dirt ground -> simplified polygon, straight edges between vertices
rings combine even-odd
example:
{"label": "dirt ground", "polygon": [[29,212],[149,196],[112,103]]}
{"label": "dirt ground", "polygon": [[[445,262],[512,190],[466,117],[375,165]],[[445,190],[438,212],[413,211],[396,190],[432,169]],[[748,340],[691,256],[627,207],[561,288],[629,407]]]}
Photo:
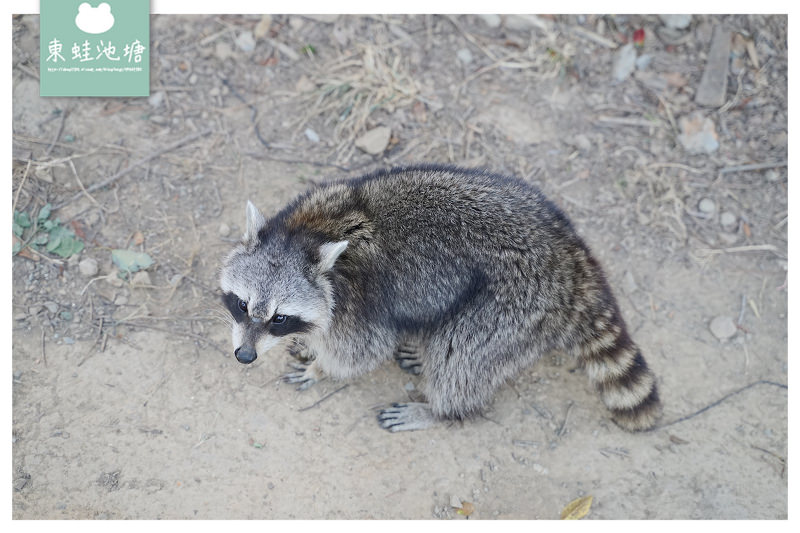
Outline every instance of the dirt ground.
{"label": "dirt ground", "polygon": [[[38,16],[13,17],[13,188],[16,210],[35,218],[45,204],[86,246],[68,259],[27,247],[13,257],[13,518],[23,519],[280,518],[557,519],[567,502],[592,495],[589,519],[787,518],[787,389],[787,312],[787,18],[783,16],[694,16],[688,27],[653,16],[321,16],[159,16],[151,18],[151,98],[38,98]],[[391,434],[377,427],[376,408],[416,396],[420,380],[391,365],[346,384],[327,380],[302,393],[280,382],[289,355],[279,350],[247,367],[236,363],[221,313],[216,280],[221,259],[241,233],[248,198],[269,215],[318,181],[416,161],[451,163],[517,175],[536,185],[565,210],[605,267],[629,327],[657,376],[665,408],[662,428],[634,435],[616,428],[580,369],[562,354],[552,354],[501,389],[486,416],[421,432]],[[717,24],[731,31],[727,86],[721,106],[701,106],[695,101]],[[155,262],[135,283],[119,279],[111,249],[145,251]],[[644,43],[633,48],[639,65],[625,70],[623,45],[644,28]],[[364,133],[384,126],[392,131],[366,153],[361,147]],[[708,119],[700,153],[691,152],[704,119]]]}

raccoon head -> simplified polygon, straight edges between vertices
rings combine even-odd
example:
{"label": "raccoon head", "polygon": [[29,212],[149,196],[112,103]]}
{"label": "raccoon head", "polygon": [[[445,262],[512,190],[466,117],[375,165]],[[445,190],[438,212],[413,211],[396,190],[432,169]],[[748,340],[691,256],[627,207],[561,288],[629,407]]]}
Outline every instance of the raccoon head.
{"label": "raccoon head", "polygon": [[334,306],[332,288],[327,275],[348,245],[348,241],[327,242],[281,228],[279,224],[267,220],[252,203],[248,202],[246,210],[246,229],[241,242],[228,256],[223,265],[220,283],[223,294],[223,301],[233,318],[232,336],[234,353],[239,362],[247,364],[253,362],[259,354],[263,354],[288,335],[299,335],[317,329],[328,330]]}

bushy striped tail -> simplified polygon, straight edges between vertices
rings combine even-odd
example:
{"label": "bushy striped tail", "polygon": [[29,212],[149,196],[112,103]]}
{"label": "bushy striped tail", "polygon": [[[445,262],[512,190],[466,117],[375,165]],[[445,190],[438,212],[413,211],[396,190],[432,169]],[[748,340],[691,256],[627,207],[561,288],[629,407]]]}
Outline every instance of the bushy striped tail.
{"label": "bushy striped tail", "polygon": [[653,427],[661,414],[661,407],[655,379],[638,347],[628,336],[625,326],[617,312],[609,311],[604,314],[603,318],[595,321],[595,327],[592,335],[580,349],[580,356],[590,379],[596,386],[605,405],[612,413],[614,422],[625,430],[632,431],[643,431]]}

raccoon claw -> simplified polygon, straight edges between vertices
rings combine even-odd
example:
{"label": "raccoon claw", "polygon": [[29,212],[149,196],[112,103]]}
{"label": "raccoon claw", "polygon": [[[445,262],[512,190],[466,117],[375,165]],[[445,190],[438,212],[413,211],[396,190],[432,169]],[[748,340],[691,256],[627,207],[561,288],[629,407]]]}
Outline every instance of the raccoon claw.
{"label": "raccoon claw", "polygon": [[422,362],[413,348],[407,347],[400,347],[394,355],[394,357],[400,368],[413,375],[420,375],[422,372]]}
{"label": "raccoon claw", "polygon": [[391,432],[418,430],[424,429],[430,427],[436,423],[436,419],[433,415],[429,406],[427,403],[393,403],[390,408],[384,409],[379,412],[377,418],[381,427]]}
{"label": "raccoon claw", "polygon": [[415,357],[396,357],[396,359],[400,368],[409,373],[415,375],[420,375],[422,372],[422,367],[421,363],[419,359]]}
{"label": "raccoon claw", "polygon": [[322,377],[320,374],[312,364],[306,364],[291,362],[287,364],[292,368],[299,371],[297,372],[291,372],[283,375],[282,380],[284,383],[293,384],[298,384],[297,391],[304,391],[319,381]]}

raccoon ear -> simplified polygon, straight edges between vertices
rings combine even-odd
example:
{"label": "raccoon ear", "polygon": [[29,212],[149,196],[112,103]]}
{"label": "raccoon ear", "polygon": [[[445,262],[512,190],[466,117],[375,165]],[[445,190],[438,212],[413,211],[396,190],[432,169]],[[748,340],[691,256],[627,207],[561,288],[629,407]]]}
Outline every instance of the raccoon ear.
{"label": "raccoon ear", "polygon": [[319,249],[320,256],[319,267],[320,273],[325,272],[331,269],[340,255],[348,246],[349,242],[345,240],[346,241],[333,242],[329,242],[321,245]]}
{"label": "raccoon ear", "polygon": [[258,233],[266,224],[266,220],[265,218],[252,202],[248,201],[246,208],[246,229],[242,239],[245,244],[253,244],[257,239]]}

